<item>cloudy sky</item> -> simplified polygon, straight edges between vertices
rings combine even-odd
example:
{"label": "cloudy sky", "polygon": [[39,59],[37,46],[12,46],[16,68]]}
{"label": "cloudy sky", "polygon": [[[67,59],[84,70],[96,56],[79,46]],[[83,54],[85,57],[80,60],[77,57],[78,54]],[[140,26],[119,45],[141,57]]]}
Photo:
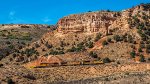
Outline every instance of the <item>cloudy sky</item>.
{"label": "cloudy sky", "polygon": [[150,0],[1,0],[0,7],[0,24],[10,24],[8,23],[21,24],[56,24],[59,19],[64,16],[71,14],[84,13],[82,12],[92,11],[105,10],[110,9],[108,10],[118,11],[122,10],[127,9],[140,4],[141,3],[150,3]]}

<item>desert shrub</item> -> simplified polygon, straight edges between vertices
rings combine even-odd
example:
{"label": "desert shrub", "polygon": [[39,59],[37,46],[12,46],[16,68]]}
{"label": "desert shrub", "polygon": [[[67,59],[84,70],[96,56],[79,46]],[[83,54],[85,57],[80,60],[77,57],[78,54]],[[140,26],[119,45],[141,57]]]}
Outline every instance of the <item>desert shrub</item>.
{"label": "desert shrub", "polygon": [[6,41],[6,44],[11,44],[10,41]]}
{"label": "desert shrub", "polygon": [[48,56],[47,52],[44,56]]}
{"label": "desert shrub", "polygon": [[0,67],[3,67],[4,65],[0,63]]}
{"label": "desert shrub", "polygon": [[29,74],[26,75],[22,77],[32,80],[36,80],[37,79],[33,76]]}
{"label": "desert shrub", "polygon": [[128,41],[129,43],[133,43],[134,41],[132,36],[130,35],[128,35]]}
{"label": "desert shrub", "polygon": [[140,48],[145,48],[145,44],[140,44],[140,46],[139,44]]}
{"label": "desert shrub", "polygon": [[18,55],[15,53],[12,54],[13,58],[14,58]]}
{"label": "desert shrub", "polygon": [[41,46],[37,43],[35,43],[35,47],[38,48]]}
{"label": "desert shrub", "polygon": [[21,28],[31,28],[28,26],[22,25]]}
{"label": "desert shrub", "polygon": [[97,58],[98,57],[96,53],[92,51],[89,53],[89,57],[90,56],[94,58]]}
{"label": "desert shrub", "polygon": [[9,79],[11,78],[7,79],[7,84],[15,84],[15,82],[11,79]]}
{"label": "desert shrub", "polygon": [[59,51],[58,54],[65,54],[64,51]]}
{"label": "desert shrub", "polygon": [[79,45],[81,46],[77,46],[76,51],[77,52],[84,51],[85,50],[85,46],[83,45]]}
{"label": "desert shrub", "polygon": [[90,41],[87,46],[89,48],[93,48],[94,47],[93,42]]}
{"label": "desert shrub", "polygon": [[111,42],[113,40],[111,38],[107,38],[107,42]]}
{"label": "desert shrub", "polygon": [[141,54],[140,57],[140,62],[145,62],[146,61],[144,56]]}
{"label": "desert shrub", "polygon": [[144,24],[142,23],[138,25],[138,29],[141,30],[145,29],[144,28]]}
{"label": "desert shrub", "polygon": [[25,54],[28,56],[33,56],[31,55],[36,54],[37,50],[36,52],[35,48],[30,48],[32,49],[27,49],[24,51],[24,55]]}
{"label": "desert shrub", "polygon": [[51,50],[49,54],[52,55],[57,55],[58,53],[58,51]]}
{"label": "desert shrub", "polygon": [[59,51],[52,50],[48,53],[51,55],[54,55],[65,54],[64,51]]}
{"label": "desert shrub", "polygon": [[146,47],[146,49],[150,49],[150,44],[147,44]]}
{"label": "desert shrub", "polygon": [[102,42],[103,47],[104,46],[108,44],[108,42],[106,40]]}
{"label": "desert shrub", "polygon": [[150,58],[148,58],[148,61],[150,61]]}
{"label": "desert shrub", "polygon": [[147,45],[146,46],[146,53],[148,53],[149,55],[150,51],[150,44],[149,44]]}
{"label": "desert shrub", "polygon": [[8,46],[10,49],[14,49],[14,45],[10,45]]}
{"label": "desert shrub", "polygon": [[101,38],[102,34],[100,33],[99,33],[95,36],[97,37],[93,40],[96,42]]}
{"label": "desert shrub", "polygon": [[25,42],[21,42],[22,45],[26,45],[26,43]]}
{"label": "desert shrub", "polygon": [[120,41],[120,36],[118,35],[114,35],[113,38],[116,42]]}
{"label": "desert shrub", "polygon": [[16,35],[9,34],[8,36],[7,34],[7,38],[10,39],[18,39]]}
{"label": "desert shrub", "polygon": [[103,63],[110,63],[112,61],[107,57],[103,59]]}
{"label": "desert shrub", "polygon": [[24,47],[20,45],[19,44],[18,49],[22,49]]}
{"label": "desert shrub", "polygon": [[32,39],[32,37],[28,36],[22,36],[22,37],[18,39],[23,40],[31,41]]}
{"label": "desert shrub", "polygon": [[74,47],[74,46],[71,48],[66,51],[68,52],[77,52],[84,51],[85,50],[85,46],[83,45],[77,45],[77,47]]}
{"label": "desert shrub", "polygon": [[88,41],[91,41],[92,38],[90,37],[89,36]]}
{"label": "desert shrub", "polygon": [[65,41],[60,41],[60,47],[63,47],[67,45],[63,42]]}
{"label": "desert shrub", "polygon": [[120,64],[119,60],[118,62],[117,60],[117,64]]}
{"label": "desert shrub", "polygon": [[143,52],[141,47],[140,49],[139,47],[138,52]]}
{"label": "desert shrub", "polygon": [[44,48],[42,48],[43,53],[45,51],[47,50]]}
{"label": "desert shrub", "polygon": [[135,58],[136,54],[135,51],[134,51],[130,52],[130,54],[131,58]]}
{"label": "desert shrub", "polygon": [[134,26],[137,22],[138,24],[140,20],[138,19],[136,15],[132,17],[135,23]]}
{"label": "desert shrub", "polygon": [[51,43],[50,45],[47,41],[45,45],[48,49],[49,49],[53,47]]}
{"label": "desert shrub", "polygon": [[135,45],[131,45],[130,47],[134,49],[135,49]]}
{"label": "desert shrub", "polygon": [[144,42],[145,41],[149,38],[145,35],[147,34],[142,33],[144,34],[141,34],[141,38]]}
{"label": "desert shrub", "polygon": [[1,55],[0,55],[0,60],[5,56]]}
{"label": "desert shrub", "polygon": [[77,51],[81,51],[85,50],[84,42],[80,42],[82,43],[77,44]]}

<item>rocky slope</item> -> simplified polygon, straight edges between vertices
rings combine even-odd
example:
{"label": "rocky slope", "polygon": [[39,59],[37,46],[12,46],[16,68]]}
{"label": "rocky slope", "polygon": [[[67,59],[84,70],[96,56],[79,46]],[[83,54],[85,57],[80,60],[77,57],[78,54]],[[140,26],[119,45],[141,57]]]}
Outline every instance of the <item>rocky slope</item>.
{"label": "rocky slope", "polygon": [[26,46],[33,42],[37,41],[38,40],[42,37],[42,35],[52,30],[48,25],[44,25],[28,24],[30,25],[24,24],[4,24],[0,25],[0,59],[2,59],[2,58],[7,56],[14,52],[18,52],[19,49],[21,49]]}
{"label": "rocky slope", "polygon": [[[132,8],[118,12],[107,11],[93,12],[78,14],[67,16],[59,20],[57,24],[57,30],[44,34],[41,39],[34,42],[27,46],[8,56],[2,60],[0,65],[2,66],[0,73],[0,82],[4,83],[12,81],[23,84],[36,82],[37,84],[46,83],[44,84],[51,83],[67,83],[65,84],[72,83],[84,83],[88,84],[93,83],[104,83],[109,84],[118,83],[120,84],[125,83],[148,83],[149,79],[149,75],[150,65],[149,66],[150,58],[150,3],[146,4],[142,4]],[[72,61],[95,60],[101,60],[104,64],[100,65],[74,66],[67,66],[53,67],[38,69],[30,69],[20,66],[25,63],[31,62],[37,59],[40,56],[56,56],[60,58],[64,61]],[[143,78],[139,77],[142,76]]]}
{"label": "rocky slope", "polygon": [[57,30],[52,32],[50,32],[42,36],[41,40],[40,40],[28,47],[22,50],[26,51],[27,48],[29,49],[33,49],[39,52],[39,56],[58,55],[63,56],[63,57],[69,54],[71,55],[72,53],[78,56],[82,56],[84,61],[84,58],[89,57],[89,59],[94,59],[96,58],[90,57],[86,54],[85,53],[89,53],[92,51],[96,53],[97,53],[97,55],[96,59],[102,58],[108,57],[112,59],[110,60],[117,61],[122,61],[126,62],[131,61],[131,62],[135,59],[140,59],[147,58],[144,60],[146,60],[150,59],[149,56],[149,52],[150,52],[149,48],[150,44],[149,45],[150,39],[150,28],[149,30],[150,22],[150,9],[149,4],[141,4],[141,5],[125,10],[119,12],[103,11],[95,12],[91,12],[87,13],[70,15],[63,18],[58,21],[57,26]]}

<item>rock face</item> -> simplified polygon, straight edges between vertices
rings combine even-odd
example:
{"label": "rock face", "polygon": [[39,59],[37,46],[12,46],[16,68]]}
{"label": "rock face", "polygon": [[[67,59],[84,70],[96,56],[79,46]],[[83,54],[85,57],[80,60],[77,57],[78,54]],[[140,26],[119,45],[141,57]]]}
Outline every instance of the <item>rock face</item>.
{"label": "rock face", "polygon": [[99,31],[105,33],[109,32],[107,31],[109,26],[118,18],[116,17],[118,13],[116,12],[108,12],[104,11],[102,12],[92,12],[83,14],[73,15],[68,16],[61,19],[59,21],[57,25],[58,25],[58,32],[66,33],[71,32],[89,32],[87,33],[97,32]]}
{"label": "rock face", "polygon": [[101,32],[103,34],[107,34],[111,31],[109,30],[113,30],[114,28],[118,28],[120,30],[125,31],[129,31],[130,26],[128,22],[129,18],[135,16],[140,13],[146,13],[144,14],[149,15],[150,11],[149,13],[149,4],[142,4],[140,5],[127,10],[124,10],[120,12],[101,11],[97,12],[92,12],[80,14],[76,14],[64,17],[65,18],[60,19],[58,23],[57,24],[57,29],[58,27],[57,31],[60,33],[77,32],[86,32],[86,33]]}

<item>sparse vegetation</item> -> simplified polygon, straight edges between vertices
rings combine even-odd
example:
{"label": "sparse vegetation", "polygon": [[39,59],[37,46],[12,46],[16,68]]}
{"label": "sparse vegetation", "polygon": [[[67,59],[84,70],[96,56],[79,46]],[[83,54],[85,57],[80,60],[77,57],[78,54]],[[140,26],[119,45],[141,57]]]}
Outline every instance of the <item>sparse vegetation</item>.
{"label": "sparse vegetation", "polygon": [[101,38],[102,34],[100,33],[99,32],[96,36],[94,41],[96,42]]}
{"label": "sparse vegetation", "polygon": [[135,58],[136,54],[135,51],[134,51],[130,52],[130,54],[131,58]]}
{"label": "sparse vegetation", "polygon": [[140,57],[140,62],[145,62],[146,61],[144,56],[141,54]]}
{"label": "sparse vegetation", "polygon": [[91,57],[96,58],[98,57],[96,53],[92,51],[89,53],[90,58]]}
{"label": "sparse vegetation", "polygon": [[104,46],[108,44],[108,42],[106,40],[102,42],[103,47]]}
{"label": "sparse vegetation", "polygon": [[103,63],[110,63],[112,61],[107,57],[103,59]]}

